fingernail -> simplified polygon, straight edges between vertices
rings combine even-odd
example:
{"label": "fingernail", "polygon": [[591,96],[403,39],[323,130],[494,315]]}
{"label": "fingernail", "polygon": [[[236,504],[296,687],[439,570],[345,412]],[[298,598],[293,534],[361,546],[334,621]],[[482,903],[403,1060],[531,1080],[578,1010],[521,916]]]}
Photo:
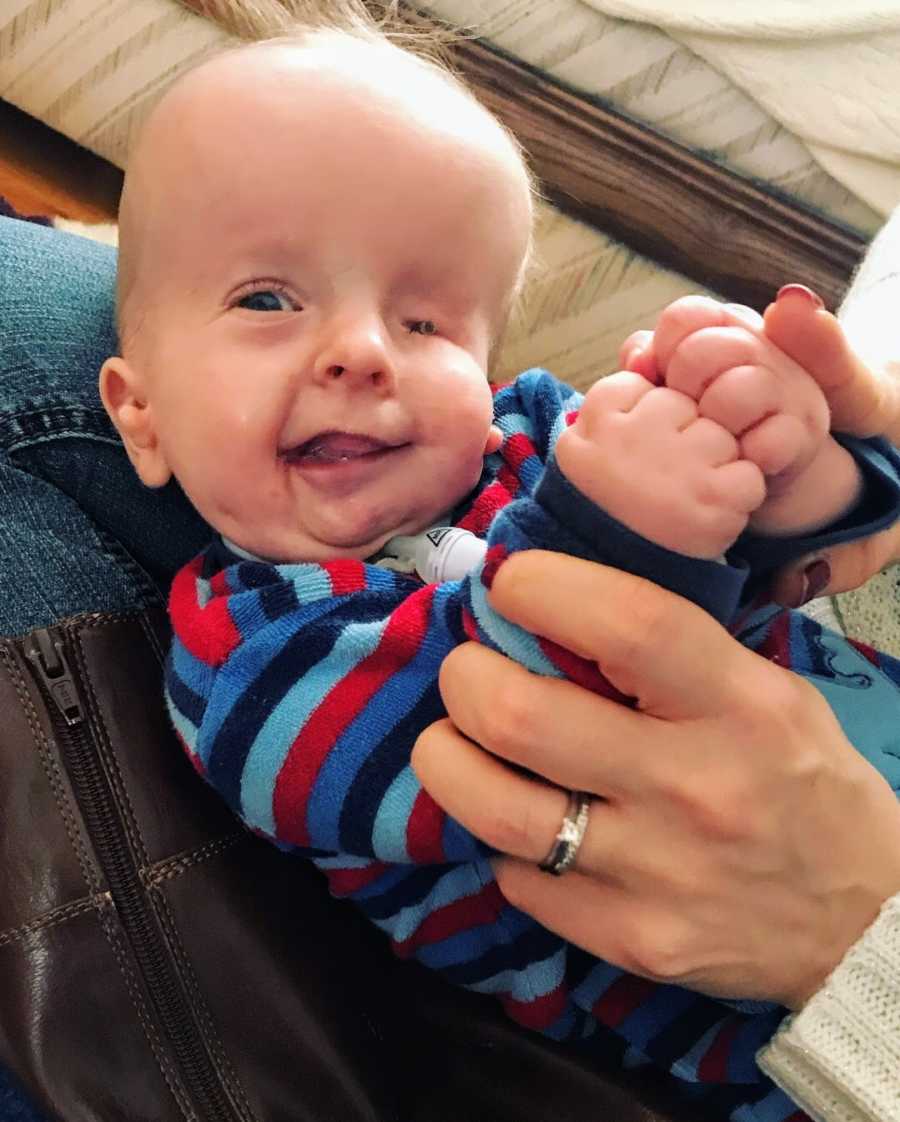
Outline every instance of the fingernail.
{"label": "fingernail", "polygon": [[783,297],[796,295],[802,297],[818,309],[821,309],[825,307],[824,301],[812,289],[800,284],[792,283],[782,287],[778,292],[776,296],[776,301],[781,300]]}
{"label": "fingernail", "polygon": [[805,604],[819,596],[828,585],[831,579],[831,571],[829,563],[824,559],[817,559],[807,566],[803,573],[805,584],[803,596],[801,603]]}

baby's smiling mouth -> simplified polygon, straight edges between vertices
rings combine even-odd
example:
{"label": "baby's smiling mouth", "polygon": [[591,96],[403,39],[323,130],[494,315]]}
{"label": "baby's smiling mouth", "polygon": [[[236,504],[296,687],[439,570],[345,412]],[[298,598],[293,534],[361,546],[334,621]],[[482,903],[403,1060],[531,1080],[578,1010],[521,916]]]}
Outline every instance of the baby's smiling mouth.
{"label": "baby's smiling mouth", "polygon": [[340,464],[378,456],[408,446],[405,442],[394,444],[363,434],[334,431],[328,431],[317,434],[301,444],[280,452],[280,457],[289,464],[302,464],[306,466]]}

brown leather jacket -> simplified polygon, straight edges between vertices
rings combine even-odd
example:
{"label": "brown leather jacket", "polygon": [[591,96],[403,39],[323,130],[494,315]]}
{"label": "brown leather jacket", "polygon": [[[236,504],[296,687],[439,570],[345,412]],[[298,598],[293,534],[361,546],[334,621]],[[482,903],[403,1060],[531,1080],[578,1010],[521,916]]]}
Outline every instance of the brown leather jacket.
{"label": "brown leather jacket", "polygon": [[48,1115],[70,1122],[283,1122],[671,1122],[688,1117],[664,1086],[604,1073],[508,1022],[489,999],[455,990],[416,965],[396,963],[382,938],[349,907],[331,900],[318,873],[242,830],[192,770],[173,738],[161,699],[161,662],[167,639],[166,617],[161,612],[125,618],[87,615],[0,645],[0,1055]]}

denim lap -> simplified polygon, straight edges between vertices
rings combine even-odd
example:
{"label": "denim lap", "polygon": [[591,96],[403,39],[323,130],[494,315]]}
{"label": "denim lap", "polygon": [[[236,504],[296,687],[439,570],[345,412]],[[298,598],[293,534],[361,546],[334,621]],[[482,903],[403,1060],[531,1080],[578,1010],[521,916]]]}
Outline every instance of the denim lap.
{"label": "denim lap", "polygon": [[204,545],[209,532],[175,485],[150,492],[137,481],[99,399],[96,380],[102,361],[117,348],[113,317],[115,252],[108,247],[32,224],[0,218],[0,634],[16,634],[82,611],[130,611],[164,597],[173,572]]}

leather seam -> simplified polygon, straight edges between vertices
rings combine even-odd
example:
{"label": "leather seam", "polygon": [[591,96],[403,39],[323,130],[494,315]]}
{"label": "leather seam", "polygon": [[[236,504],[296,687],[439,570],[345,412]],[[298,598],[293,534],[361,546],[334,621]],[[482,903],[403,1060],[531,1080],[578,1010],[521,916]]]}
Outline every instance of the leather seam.
{"label": "leather seam", "polygon": [[[207,1045],[218,1061],[220,1075],[231,1096],[234,1107],[246,1122],[257,1122],[257,1116],[251,1106],[239,1076],[230,1061],[199,986],[189,957],[184,948],[175,919],[164,893],[160,891],[161,885],[180,876],[188,870],[221,854],[250,837],[243,829],[221,838],[216,839],[190,852],[170,858],[144,870],[145,882],[157,904],[159,917],[168,930],[171,945]],[[149,625],[146,615],[142,614],[138,619],[148,643],[156,653],[158,664],[162,667],[165,657],[154,630]]]}
{"label": "leather seam", "polygon": [[[165,1082],[184,1116],[189,1119],[199,1121],[177,1074],[177,1069],[166,1052],[156,1025],[150,1015],[132,964],[119,932],[101,916],[101,923],[117,961],[135,1010]],[[115,794],[124,812],[120,816],[128,838],[140,860],[138,865],[145,868],[150,862],[140,834],[134,827],[134,810],[110,745],[105,724],[100,718],[101,711],[91,676],[88,671],[80,630],[71,632],[78,659],[81,683],[89,697],[94,716],[95,743],[114,781]],[[84,627],[95,627],[105,622],[104,617],[95,615],[84,619]]]}
{"label": "leather seam", "polygon": [[37,714],[18,666],[12,659],[7,647],[3,644],[0,648],[0,655],[8,671],[26,716],[46,774],[87,885],[95,889],[92,898],[97,902],[96,911],[100,926],[118,964],[127,991],[164,1080],[183,1115],[190,1122],[199,1122],[184,1094],[183,1089],[176,1085],[169,1070],[170,1065],[162,1049],[158,1035],[148,1015],[131,968],[126,958],[120,939],[111,922],[111,914],[116,912],[109,893],[100,892],[100,878],[91,875],[91,863],[67,799],[59,767],[50,757],[49,744],[41,728]]}
{"label": "leather seam", "polygon": [[143,995],[119,933],[112,926],[110,913],[117,914],[115,907],[111,904],[110,910],[103,909],[99,914],[102,927],[116,959],[127,990],[161,1074],[183,1116],[191,1122],[201,1122],[193,1108],[177,1076],[174,1066],[167,1055],[156,1027],[148,1012]]}
{"label": "leather seam", "polygon": [[239,831],[205,844],[193,850],[153,863],[142,870],[141,875],[146,887],[154,889],[165,882],[175,879],[191,868],[211,859],[249,837],[244,831]]}
{"label": "leather seam", "polygon": [[92,896],[60,906],[27,923],[0,932],[0,947],[25,940],[32,934],[58,926],[72,919],[93,911],[99,913],[102,907],[111,903],[111,897],[107,891],[96,896]]}
{"label": "leather seam", "polygon": [[110,741],[105,723],[100,718],[101,710],[90,672],[88,672],[81,634],[77,633],[72,636],[77,645],[81,684],[89,695],[92,710],[95,716],[95,738],[98,749],[105,763],[114,787],[116,797],[124,812],[120,817],[134,851],[139,859],[138,864],[144,868],[151,863],[142,837],[136,825],[135,811]]}
{"label": "leather seam", "polygon": [[155,631],[149,624],[145,613],[141,613],[138,618],[140,625],[149,644],[153,649],[160,667],[162,669],[165,660],[165,656]]}
{"label": "leather seam", "polygon": [[169,936],[172,952],[178,964],[180,973],[192,1001],[192,1008],[200,1024],[204,1041],[218,1062],[219,1074],[232,1099],[232,1104],[245,1122],[258,1122],[257,1116],[252,1109],[239,1078],[230,1061],[221,1041],[214,1022],[200,989],[192,966],[181,940],[177,924],[164,894],[157,886],[150,890],[152,897],[157,903],[157,912]]}
{"label": "leather seam", "polygon": [[102,894],[101,879],[98,869],[91,859],[79,830],[62,778],[62,772],[50,749],[50,744],[42,728],[34,705],[19,667],[12,658],[7,647],[3,646],[0,652],[29,725],[35,745],[65,828],[87,887],[92,896],[98,897]]}
{"label": "leather seam", "polygon": [[[179,976],[191,999],[192,1009],[202,1028],[202,1037],[206,1046],[218,1061],[218,1073],[229,1092],[233,1103],[246,1122],[256,1122],[256,1118],[223,1048],[197,982],[173,915],[163,894],[152,890],[150,897],[159,920],[164,925],[171,952],[177,965]],[[92,679],[86,668],[87,664],[81,634],[73,636],[76,642],[82,682],[89,692],[92,709],[96,717],[96,742],[116,791],[122,810],[121,818],[130,843],[140,858],[141,878],[146,885],[144,871],[152,867],[140,829],[134,807],[106,726],[100,718],[101,711]],[[136,617],[145,634],[148,630],[146,618],[141,614]],[[158,659],[159,646],[153,640],[151,644]]]}

